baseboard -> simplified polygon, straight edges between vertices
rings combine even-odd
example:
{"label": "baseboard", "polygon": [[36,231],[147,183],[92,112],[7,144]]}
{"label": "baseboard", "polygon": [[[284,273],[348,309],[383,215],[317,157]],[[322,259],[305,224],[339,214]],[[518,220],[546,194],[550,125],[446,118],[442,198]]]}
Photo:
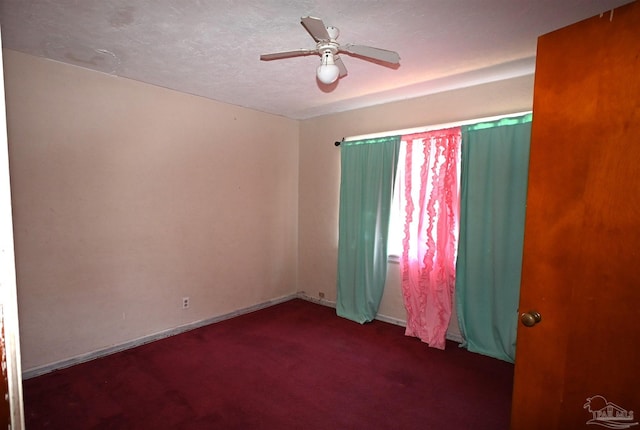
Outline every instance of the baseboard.
{"label": "baseboard", "polygon": [[446,337],[447,340],[453,341],[457,343],[462,344],[464,341],[461,335],[459,334],[451,333],[447,332]]}
{"label": "baseboard", "polygon": [[[302,291],[296,294],[287,295],[244,308],[225,314],[187,324],[112,346],[45,365],[25,370],[22,374],[23,380],[32,378],[75,365],[120,352],[158,340],[186,332],[195,329],[259,310],[297,298],[328,307],[336,308],[336,303],[325,299],[311,297]],[[406,327],[406,321],[384,315],[378,314],[375,319],[399,326]],[[462,337],[447,333],[447,339],[457,342],[462,344]]]}
{"label": "baseboard", "polygon": [[[299,292],[297,295],[298,298],[318,304],[334,308],[336,308],[336,302],[330,301],[323,298],[318,298],[312,297],[308,295],[304,292]],[[400,326],[406,327],[406,321],[380,314],[377,314],[374,319]]]}
{"label": "baseboard", "polygon": [[[335,308],[336,306],[336,302],[330,301],[323,298],[316,298],[308,295],[304,292],[298,292],[297,297],[304,300],[325,306]],[[375,318],[377,320],[396,325],[403,327],[406,327],[406,321],[396,318],[388,316],[381,314],[377,314]],[[455,333],[451,333],[447,332],[446,339],[453,341],[457,343],[463,343],[463,340],[460,334]]]}
{"label": "baseboard", "polygon": [[308,295],[304,292],[298,292],[296,295],[297,298],[314,303],[333,308],[336,308],[336,302],[327,300],[323,298],[316,298]]}
{"label": "baseboard", "polygon": [[298,294],[291,294],[234,311],[229,313],[183,325],[126,342],[90,352],[52,363],[23,371],[22,376],[23,380],[29,379],[78,364],[120,352],[158,340],[179,334],[208,325],[226,320],[285,302],[297,298]]}

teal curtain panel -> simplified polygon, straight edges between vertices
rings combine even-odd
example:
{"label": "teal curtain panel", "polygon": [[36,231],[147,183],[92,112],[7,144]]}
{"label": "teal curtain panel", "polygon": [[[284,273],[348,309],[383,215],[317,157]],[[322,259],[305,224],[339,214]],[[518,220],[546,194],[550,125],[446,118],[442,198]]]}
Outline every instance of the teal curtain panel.
{"label": "teal curtain panel", "polygon": [[456,271],[456,305],[460,327],[465,341],[462,345],[469,350],[514,363],[521,272],[528,173],[529,151],[532,115],[528,115],[462,127],[461,196],[460,231]]}
{"label": "teal curtain panel", "polygon": [[387,249],[389,222],[400,143],[400,136],[345,142],[341,143],[341,176],[340,191],[337,296],[336,312],[340,316],[361,323],[372,321],[376,316],[383,293],[387,270]]}

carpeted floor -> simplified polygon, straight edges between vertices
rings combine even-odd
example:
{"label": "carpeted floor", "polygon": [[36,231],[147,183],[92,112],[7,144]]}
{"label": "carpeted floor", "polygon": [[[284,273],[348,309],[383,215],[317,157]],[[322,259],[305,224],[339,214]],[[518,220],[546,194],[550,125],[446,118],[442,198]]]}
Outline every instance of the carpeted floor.
{"label": "carpeted floor", "polygon": [[334,309],[299,300],[288,302],[89,362],[24,381],[25,415],[27,429],[369,429],[455,429],[493,430],[508,429],[513,375],[511,364],[469,352],[449,342],[445,351],[429,348],[418,340],[404,336],[404,328],[377,321],[362,325],[337,317]]}

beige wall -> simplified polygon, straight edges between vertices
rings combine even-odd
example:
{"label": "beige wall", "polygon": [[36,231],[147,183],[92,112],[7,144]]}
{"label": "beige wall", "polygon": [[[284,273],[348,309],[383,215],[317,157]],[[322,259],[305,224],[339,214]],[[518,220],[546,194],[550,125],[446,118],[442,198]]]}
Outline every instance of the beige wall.
{"label": "beige wall", "polygon": [[[334,146],[334,142],[344,137],[439,124],[531,110],[533,95],[533,75],[507,80],[378,106],[306,120],[301,123],[300,154],[299,207],[299,289],[311,297],[318,298],[322,292],[326,301],[336,302],[336,287],[337,237],[340,172],[340,150]],[[402,299],[398,264],[389,264],[387,282],[379,314],[394,320],[407,321]],[[453,338],[459,336],[455,320],[449,331]]]}
{"label": "beige wall", "polygon": [[[9,143],[23,365],[24,371],[284,296],[296,293],[299,122],[286,119],[6,50],[4,54]],[[182,296],[190,296],[190,309],[182,310]]]}

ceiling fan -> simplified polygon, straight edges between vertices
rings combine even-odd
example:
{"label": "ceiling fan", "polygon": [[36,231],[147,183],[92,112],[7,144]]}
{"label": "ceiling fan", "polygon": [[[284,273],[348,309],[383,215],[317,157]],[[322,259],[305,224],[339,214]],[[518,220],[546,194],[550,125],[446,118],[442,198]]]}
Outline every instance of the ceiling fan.
{"label": "ceiling fan", "polygon": [[306,29],[316,42],[316,47],[312,49],[302,49],[261,55],[259,59],[266,61],[317,54],[321,56],[321,63],[317,69],[317,79],[324,84],[330,84],[347,74],[347,70],[338,53],[343,53],[366,59],[387,63],[394,65],[399,64],[400,57],[397,52],[367,46],[350,44],[340,45],[336,40],[340,33],[338,28],[331,26],[326,26],[320,18],[308,16],[301,18],[301,23]]}

